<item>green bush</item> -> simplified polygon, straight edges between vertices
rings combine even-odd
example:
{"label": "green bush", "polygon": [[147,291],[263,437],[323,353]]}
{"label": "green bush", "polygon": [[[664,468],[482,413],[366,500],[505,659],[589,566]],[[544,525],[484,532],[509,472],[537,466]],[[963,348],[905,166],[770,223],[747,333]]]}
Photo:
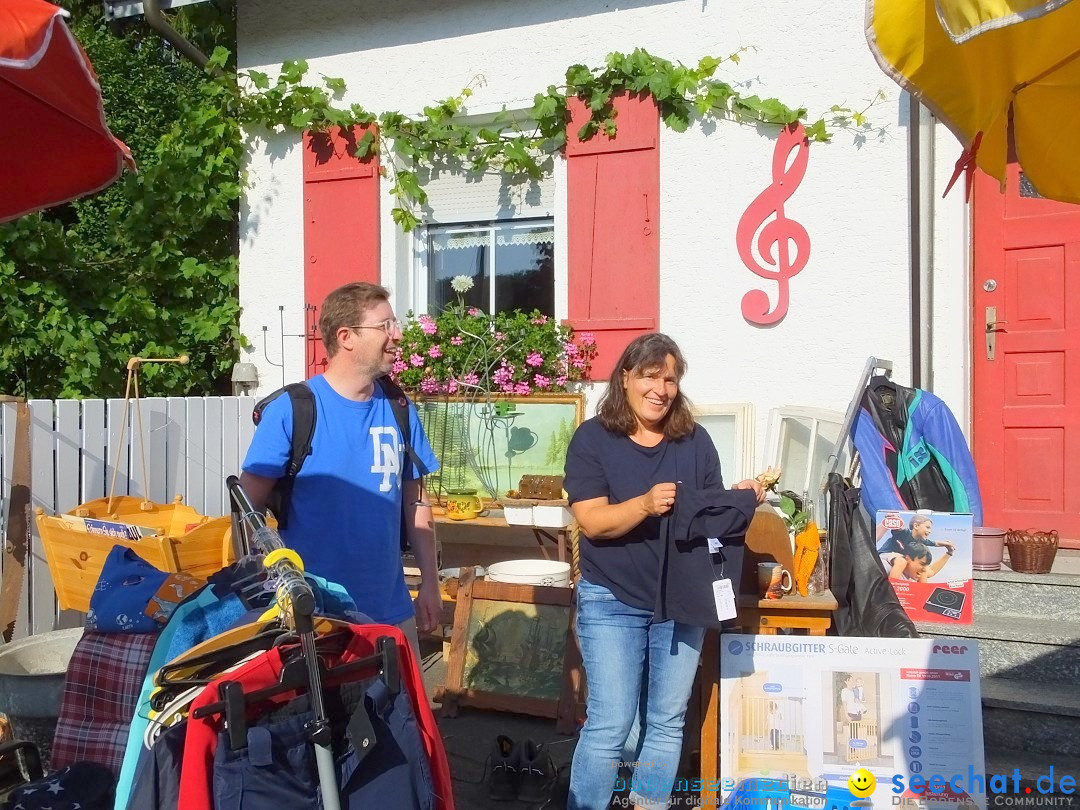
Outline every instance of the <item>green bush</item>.
{"label": "green bush", "polygon": [[[0,226],[0,392],[35,397],[116,396],[122,394],[128,357],[190,355],[190,365],[146,365],[142,378],[144,394],[207,394],[221,389],[239,350],[236,244],[240,180],[241,140],[227,79],[212,80],[202,70],[176,55],[142,24],[127,24],[124,34],[113,33],[105,23],[100,1],[71,0],[61,3],[72,12],[71,28],[93,62],[102,88],[107,119],[114,134],[131,148],[139,169],[99,194]],[[49,151],[64,148],[43,133],[27,132],[27,160],[49,160]],[[208,5],[197,13],[217,16],[215,24],[198,27],[218,38],[230,36],[229,18]]]}

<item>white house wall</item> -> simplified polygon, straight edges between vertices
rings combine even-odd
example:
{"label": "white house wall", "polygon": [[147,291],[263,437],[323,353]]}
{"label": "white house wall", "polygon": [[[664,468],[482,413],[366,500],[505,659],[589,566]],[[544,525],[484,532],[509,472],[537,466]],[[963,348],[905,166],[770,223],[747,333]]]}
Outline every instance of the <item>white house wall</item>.
{"label": "white house wall", "polygon": [[[861,109],[882,89],[889,97],[867,111],[874,128],[866,133],[837,132],[831,144],[812,144],[805,179],[786,205],[786,215],[805,226],[812,244],[809,264],[791,283],[790,314],[772,329],[750,326],[739,312],[742,295],[751,288],[776,289],[743,266],[735,245],[735,229],[745,209],[770,182],[776,131],[724,122],[677,133],[661,127],[661,329],[678,339],[692,367],[685,386],[698,404],[752,402],[756,409],[759,460],[769,409],[789,404],[844,410],[868,354],[893,359],[898,381],[910,381],[906,100],[877,67],[865,43],[862,2],[794,3],[777,0],[685,0],[608,3],[547,0],[377,3],[336,0],[239,0],[239,66],[275,74],[284,59],[307,59],[312,81],[321,74],[344,78],[349,88],[345,101],[376,111],[394,109],[412,113],[482,77],[469,112],[530,106],[535,93],[562,81],[570,63],[600,65],[608,52],[644,47],[656,55],[693,63],[704,54],[725,55],[750,45],[739,66],[722,66],[717,75],[749,92],[809,107],[812,116],[837,103]],[[278,135],[257,142],[252,156],[241,252],[242,329],[256,346],[250,359],[259,366],[262,393],[281,384],[278,305],[284,305],[286,333],[302,331],[302,175],[298,136]],[[951,322],[964,320],[966,268],[962,205],[955,195],[941,207],[935,251],[947,279],[938,285],[934,314]],[[386,195],[382,205],[382,276],[394,289],[400,312],[411,306],[412,239],[399,233],[389,216],[393,201]],[[937,339],[936,378],[942,394],[964,400],[967,385],[963,327]],[[557,306],[565,313],[565,170],[556,168]],[[285,337],[285,379],[302,377],[301,339]],[[263,325],[267,327],[269,361],[263,354]],[[941,177],[947,150],[939,149]]]}

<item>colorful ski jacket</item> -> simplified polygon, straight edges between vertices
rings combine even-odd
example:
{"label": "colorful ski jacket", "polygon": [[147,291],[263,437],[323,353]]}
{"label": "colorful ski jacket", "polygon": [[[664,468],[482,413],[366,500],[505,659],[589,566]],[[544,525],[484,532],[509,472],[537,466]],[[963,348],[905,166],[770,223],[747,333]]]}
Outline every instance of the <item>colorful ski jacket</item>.
{"label": "colorful ski jacket", "polygon": [[973,514],[975,526],[982,526],[982,506],[975,466],[964,436],[954,416],[942,400],[930,392],[903,387],[883,377],[874,377],[865,391],[853,430],[853,442],[861,457],[862,501],[871,518],[876,519],[877,510],[912,510],[925,509]]}

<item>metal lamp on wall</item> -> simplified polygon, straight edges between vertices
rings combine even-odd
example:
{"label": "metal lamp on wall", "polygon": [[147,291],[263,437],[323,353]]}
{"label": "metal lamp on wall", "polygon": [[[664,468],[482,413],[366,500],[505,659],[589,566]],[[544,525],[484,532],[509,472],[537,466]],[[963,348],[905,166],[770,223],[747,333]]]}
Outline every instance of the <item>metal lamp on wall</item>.
{"label": "metal lamp on wall", "polygon": [[239,362],[234,365],[231,376],[233,396],[253,396],[258,386],[258,374],[256,364],[245,362]]}

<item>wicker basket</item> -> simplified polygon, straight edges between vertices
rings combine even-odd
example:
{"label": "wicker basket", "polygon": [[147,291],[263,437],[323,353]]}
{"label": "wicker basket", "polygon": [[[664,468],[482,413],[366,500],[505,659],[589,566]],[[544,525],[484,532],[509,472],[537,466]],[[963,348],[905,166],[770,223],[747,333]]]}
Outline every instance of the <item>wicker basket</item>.
{"label": "wicker basket", "polygon": [[1026,530],[1008,530],[1006,537],[1011,567],[1015,572],[1040,574],[1050,572],[1059,545],[1059,536],[1056,530],[1046,531]]}

